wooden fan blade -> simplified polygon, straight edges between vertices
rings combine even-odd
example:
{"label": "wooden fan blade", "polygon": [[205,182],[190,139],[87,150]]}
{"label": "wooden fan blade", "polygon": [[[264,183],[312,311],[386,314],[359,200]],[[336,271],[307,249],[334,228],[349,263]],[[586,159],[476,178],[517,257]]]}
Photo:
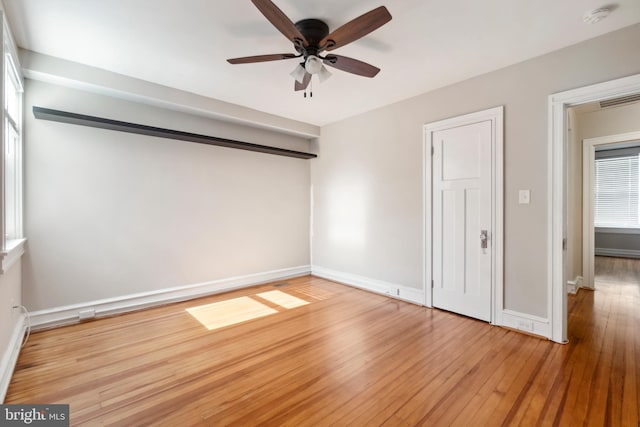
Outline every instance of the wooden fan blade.
{"label": "wooden fan blade", "polygon": [[335,30],[320,41],[319,46],[323,46],[331,41],[335,43],[328,46],[325,50],[332,50],[352,42],[370,33],[390,21],[392,17],[386,7],[381,6],[358,17]]}
{"label": "wooden fan blade", "polygon": [[301,85],[296,79],[294,88],[296,92],[297,91],[298,91],[306,89],[309,84],[311,80],[312,76],[310,73],[306,72],[303,79],[303,83]]}
{"label": "wooden fan blade", "polygon": [[284,35],[296,45],[296,39],[298,39],[302,42],[303,46],[308,46],[308,42],[292,21],[272,2],[269,0],[251,0],[258,9],[267,19],[274,26]]}
{"label": "wooden fan blade", "polygon": [[362,76],[371,78],[378,74],[380,69],[364,62],[351,58],[332,54],[327,56],[323,61],[326,65],[339,69],[343,71]]}
{"label": "wooden fan blade", "polygon": [[282,54],[273,54],[252,56],[235,58],[227,59],[228,62],[232,64],[241,64],[272,61],[288,59],[295,58],[296,55],[288,53],[284,53]]}

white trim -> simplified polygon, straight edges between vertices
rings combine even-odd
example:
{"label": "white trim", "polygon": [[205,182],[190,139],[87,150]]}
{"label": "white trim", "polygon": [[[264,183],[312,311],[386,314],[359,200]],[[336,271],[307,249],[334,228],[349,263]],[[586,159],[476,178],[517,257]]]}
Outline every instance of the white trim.
{"label": "white trim", "polygon": [[[18,261],[24,252],[23,229],[23,119],[22,115],[23,99],[23,76],[20,72],[20,63],[16,53],[15,45],[4,12],[0,10],[2,26],[2,57],[0,61],[3,83],[6,77],[6,72],[16,74],[8,77],[17,85],[17,90],[20,94],[18,98],[18,117],[12,118],[8,116],[4,103],[6,95],[6,85],[2,84],[0,90],[0,98],[3,104],[0,108],[2,118],[0,137],[1,144],[3,148],[0,157],[0,251],[0,274],[3,274],[10,269],[13,264]],[[14,130],[18,139],[14,154],[15,166],[14,174],[15,182],[15,235],[21,238],[6,241],[7,230],[6,217],[5,171],[6,160],[5,156],[6,134],[7,130],[6,121]]]}
{"label": "white trim", "polygon": [[491,285],[492,289],[492,315],[491,324],[502,325],[504,282],[504,138],[504,106],[493,108],[431,123],[424,125],[423,132],[423,178],[424,182],[423,221],[424,227],[423,248],[425,256],[423,263],[424,303],[427,307],[433,307],[432,292],[432,234],[431,230],[432,220],[431,214],[432,208],[432,168],[431,159],[432,133],[453,127],[467,125],[489,120],[492,122],[492,196],[493,200],[492,213],[493,222],[492,226],[493,234],[490,240],[493,247],[493,257]]}
{"label": "white trim", "polygon": [[17,239],[6,242],[7,246],[6,250],[0,252],[0,274],[5,274],[21,257],[24,253],[24,245],[27,239]]}
{"label": "white trim", "polygon": [[423,286],[425,297],[425,307],[433,307],[432,291],[433,287],[432,260],[433,260],[432,247],[432,221],[432,163],[431,161],[433,153],[432,136],[433,131],[427,130],[426,125],[423,129],[423,221],[423,251],[424,255],[423,264]]}
{"label": "white trim", "polygon": [[95,316],[99,317],[117,314],[196,298],[253,286],[264,283],[310,274],[311,270],[310,265],[306,265],[246,275],[153,291],[122,296],[32,312],[30,316],[32,329],[39,329],[55,327],[79,322],[81,312],[89,310],[95,310]]}
{"label": "white trim", "polygon": [[372,292],[420,305],[424,305],[424,291],[420,289],[405,286],[383,281],[349,273],[342,272],[319,266],[312,266],[312,275],[316,276]]}
{"label": "white trim", "polygon": [[14,62],[16,74],[19,76],[20,80],[24,80],[24,75],[22,69],[19,58],[17,45],[14,39],[13,32],[7,18],[6,14],[3,9],[0,13],[2,16],[3,31],[4,33],[3,38],[3,42],[8,51],[9,52],[5,51],[5,53],[9,53],[12,57]]}
{"label": "white trim", "polygon": [[571,106],[582,104],[605,99],[629,95],[640,92],[640,74],[550,95],[548,99],[548,167],[548,229],[547,236],[548,246],[547,309],[550,327],[550,333],[549,338],[556,342],[565,343],[567,338],[567,316],[566,295],[564,283],[563,241],[564,233],[564,224],[566,220],[563,210],[564,194],[563,188],[564,184],[566,137],[566,109]]}
{"label": "white trim", "polygon": [[602,256],[620,257],[627,258],[640,258],[640,250],[623,249],[611,248],[595,248],[594,253],[595,255]]}
{"label": "white trim", "polygon": [[[595,152],[597,147],[640,139],[640,132],[632,132],[627,133],[587,139],[583,140],[583,204],[582,208],[583,216],[582,244],[583,262],[583,273],[585,281],[585,286],[593,289],[595,285],[594,280],[594,271],[595,237],[593,203],[593,192],[591,191],[595,178]],[[611,229],[616,231],[621,229]]]}
{"label": "white trim", "polygon": [[582,273],[587,287],[594,288],[594,262],[593,262],[595,238],[594,228],[592,192],[594,177],[594,166],[595,161],[594,152],[594,146],[588,143],[588,140],[583,140],[583,165],[582,188],[583,192],[582,199],[583,201],[582,210]]}
{"label": "white trim", "polygon": [[431,158],[432,156],[430,143],[427,143],[427,131],[423,127],[423,142],[422,147],[423,153],[423,204],[423,231],[422,236],[423,252],[424,256],[423,260],[423,269],[422,274],[424,298],[424,305],[429,308],[433,308],[432,299],[432,264],[431,266],[432,256],[431,249],[432,233],[431,226],[432,220],[431,213],[432,215],[431,205],[432,201],[431,168]]}
{"label": "white trim", "polygon": [[583,281],[584,283],[583,277],[578,275],[574,280],[569,280],[567,283],[567,292],[572,294],[576,294],[579,289],[583,287]]}
{"label": "white trim", "polygon": [[25,314],[21,314],[15,326],[7,348],[4,353],[0,362],[0,403],[4,402],[9,385],[17,362],[22,343],[26,330]]}
{"label": "white trim", "polygon": [[548,319],[506,309],[502,312],[503,326],[533,334],[546,338],[550,335],[550,327]]}

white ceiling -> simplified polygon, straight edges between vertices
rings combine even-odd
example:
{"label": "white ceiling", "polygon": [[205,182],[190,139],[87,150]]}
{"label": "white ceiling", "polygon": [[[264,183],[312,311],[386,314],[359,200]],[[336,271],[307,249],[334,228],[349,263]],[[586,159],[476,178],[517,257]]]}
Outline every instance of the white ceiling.
{"label": "white ceiling", "polygon": [[359,41],[335,50],[336,54],[352,57],[379,67],[382,71],[373,80],[332,69],[333,77],[323,84],[313,82],[313,99],[293,91],[293,79],[288,75],[296,64],[295,60],[239,65],[228,65],[226,58],[273,53],[294,52],[291,43],[267,21],[249,0],[3,0],[18,46],[37,52],[92,66],[316,125],[323,125],[543,54],[627,26],[640,22],[640,0],[618,0],[616,10],[606,19],[595,25],[583,24],[583,12],[605,5],[604,0],[440,0],[353,0],[273,0],[293,22],[307,18],[323,19],[331,30],[384,3],[393,17],[392,21]]}

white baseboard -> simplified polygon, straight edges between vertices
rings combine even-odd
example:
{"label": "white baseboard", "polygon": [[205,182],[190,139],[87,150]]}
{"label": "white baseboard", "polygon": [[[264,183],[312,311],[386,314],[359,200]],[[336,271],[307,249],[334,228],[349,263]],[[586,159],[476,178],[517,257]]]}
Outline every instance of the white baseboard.
{"label": "white baseboard", "polygon": [[578,290],[582,287],[583,287],[583,277],[578,275],[574,280],[569,280],[567,283],[567,292],[571,294],[576,294]]}
{"label": "white baseboard", "polygon": [[301,266],[235,277],[141,293],[127,295],[66,306],[32,312],[30,316],[32,329],[41,329],[55,327],[80,322],[81,312],[83,318],[107,316],[196,298],[260,284],[310,274],[312,269],[309,265]]}
{"label": "white baseboard", "polygon": [[551,339],[551,330],[549,321],[547,319],[536,316],[505,309],[502,313],[502,325],[510,328],[520,330],[524,332]]}
{"label": "white baseboard", "polygon": [[[348,273],[341,272],[318,266],[312,266],[312,275],[328,279],[365,290],[399,299],[420,305],[424,305],[424,290],[412,288]],[[502,312],[502,323],[498,326],[503,326],[519,330],[531,334],[538,335],[544,338],[550,338],[551,329],[548,319],[543,318],[536,316],[505,309]]]}
{"label": "white baseboard", "polygon": [[354,274],[341,272],[323,267],[317,266],[312,266],[312,274],[316,276],[331,280],[372,292],[385,295],[394,298],[420,305],[424,305],[425,298],[424,295],[424,290],[395,284]]}
{"label": "white baseboard", "polygon": [[25,315],[21,314],[18,321],[15,326],[7,348],[4,353],[0,362],[0,403],[3,403],[15,368],[26,329]]}
{"label": "white baseboard", "polygon": [[640,258],[640,250],[619,249],[609,248],[595,248],[594,252],[596,256],[609,256],[614,257],[635,258]]}

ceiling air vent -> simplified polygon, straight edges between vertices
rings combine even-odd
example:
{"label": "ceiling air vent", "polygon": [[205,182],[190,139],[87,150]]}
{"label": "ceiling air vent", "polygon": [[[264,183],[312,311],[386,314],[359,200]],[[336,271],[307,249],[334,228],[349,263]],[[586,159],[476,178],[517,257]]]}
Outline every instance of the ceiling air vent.
{"label": "ceiling air vent", "polygon": [[615,106],[626,104],[634,102],[640,101],[640,93],[634,94],[616,98],[605,100],[599,102],[601,108],[605,108]]}

